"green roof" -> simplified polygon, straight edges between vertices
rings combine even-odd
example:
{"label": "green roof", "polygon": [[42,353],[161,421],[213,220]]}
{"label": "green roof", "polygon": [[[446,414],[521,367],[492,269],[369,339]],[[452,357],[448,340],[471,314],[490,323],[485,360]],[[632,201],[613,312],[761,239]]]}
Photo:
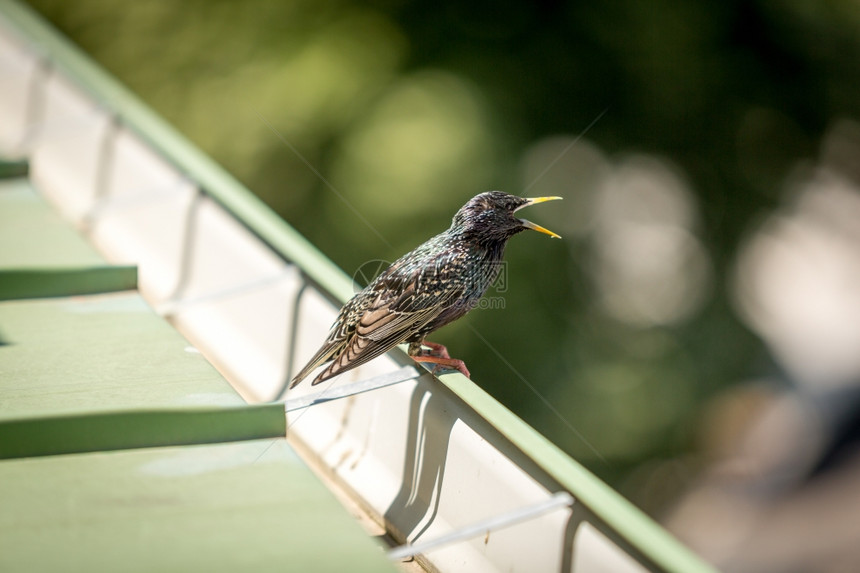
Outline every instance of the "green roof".
{"label": "green roof", "polygon": [[[110,266],[21,179],[0,181],[0,404],[0,532],[0,570],[244,570],[327,570],[378,571],[392,568],[383,552],[285,442],[284,405],[247,406],[223,377],[163,319],[155,314],[134,289],[135,268]],[[338,551],[328,551],[332,538],[337,540]]]}

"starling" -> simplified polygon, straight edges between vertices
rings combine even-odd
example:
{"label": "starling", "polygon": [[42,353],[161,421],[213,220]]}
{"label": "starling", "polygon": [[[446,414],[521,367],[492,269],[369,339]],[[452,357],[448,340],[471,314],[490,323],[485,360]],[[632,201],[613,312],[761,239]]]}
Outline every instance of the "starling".
{"label": "starling", "polygon": [[468,377],[469,373],[462,361],[450,357],[444,346],[424,341],[426,335],[465,315],[474,307],[499,274],[506,244],[512,236],[526,229],[532,229],[559,239],[557,234],[531,222],[515,217],[515,212],[526,206],[562,197],[524,198],[497,191],[480,193],[466,203],[456,214],[449,229],[432,238],[396,261],[343,306],[324,344],[292,381],[291,389],[322,364],[331,362],[313,381],[314,385],[376,358],[401,343],[409,342],[408,354],[416,361],[436,364],[436,368],[445,367],[459,370]]}

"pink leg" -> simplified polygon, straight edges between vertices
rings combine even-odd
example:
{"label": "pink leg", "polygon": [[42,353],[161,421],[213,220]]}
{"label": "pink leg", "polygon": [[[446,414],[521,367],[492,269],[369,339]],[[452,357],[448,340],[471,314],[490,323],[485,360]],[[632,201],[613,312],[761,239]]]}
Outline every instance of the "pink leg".
{"label": "pink leg", "polygon": [[470,374],[464,362],[461,360],[448,357],[426,356],[412,356],[413,360],[420,362],[430,363],[436,365],[432,371],[434,374],[440,369],[445,368],[458,370],[468,378],[470,378]]}
{"label": "pink leg", "polygon": [[428,347],[430,351],[429,355],[447,359],[450,359],[451,357],[447,349],[444,345],[427,341],[426,340],[422,342],[422,345]]}

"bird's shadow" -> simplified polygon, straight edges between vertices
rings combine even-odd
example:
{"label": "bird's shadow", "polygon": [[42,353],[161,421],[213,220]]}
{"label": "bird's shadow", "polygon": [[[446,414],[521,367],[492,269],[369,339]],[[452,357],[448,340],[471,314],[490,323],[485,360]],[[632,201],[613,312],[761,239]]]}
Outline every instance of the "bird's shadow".
{"label": "bird's shadow", "polygon": [[407,539],[414,544],[433,522],[438,511],[448,454],[451,432],[458,418],[446,405],[447,401],[437,392],[433,392],[427,383],[417,384],[410,400],[409,413],[408,437],[404,461],[401,488],[385,513],[385,521],[401,539]]}

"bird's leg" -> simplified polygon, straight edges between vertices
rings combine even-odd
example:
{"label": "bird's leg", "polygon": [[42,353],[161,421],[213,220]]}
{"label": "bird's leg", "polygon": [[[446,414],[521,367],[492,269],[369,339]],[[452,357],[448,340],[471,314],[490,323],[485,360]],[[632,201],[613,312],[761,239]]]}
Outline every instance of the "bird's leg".
{"label": "bird's leg", "polygon": [[[425,341],[410,344],[408,354],[417,362],[422,362],[434,364],[435,366],[432,371],[433,374],[444,368],[458,370],[468,378],[470,378],[470,374],[465,364],[462,360],[451,358],[445,346],[435,343],[429,343]],[[430,352],[425,352],[422,348],[422,345],[430,348]]]}

